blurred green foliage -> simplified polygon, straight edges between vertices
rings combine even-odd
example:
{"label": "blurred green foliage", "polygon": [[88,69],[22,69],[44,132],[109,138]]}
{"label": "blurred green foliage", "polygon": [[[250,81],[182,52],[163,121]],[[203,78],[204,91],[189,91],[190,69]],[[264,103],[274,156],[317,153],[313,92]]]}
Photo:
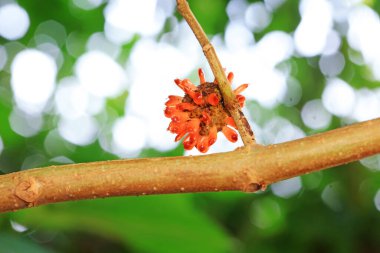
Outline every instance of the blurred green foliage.
{"label": "blurred green foliage", "polygon": [[[380,186],[380,174],[369,171],[357,162],[352,164],[301,177],[303,189],[296,195],[287,199],[276,196],[269,190],[254,194],[231,192],[134,197],[123,197],[54,204],[0,215],[0,253],[95,252],[144,252],[148,253],[185,252],[264,252],[380,252],[380,212],[374,207],[374,197]],[[55,116],[50,116],[47,126],[34,137],[26,138],[17,135],[10,126],[8,119],[13,106],[9,73],[2,71],[0,75],[0,132],[5,148],[0,157],[0,169],[4,173],[20,170],[26,158],[32,158],[32,163],[22,169],[53,164],[50,159],[58,155],[65,156],[75,162],[85,162],[116,159],[115,155],[105,152],[97,142],[84,147],[77,147],[62,140],[56,140],[64,143],[62,148],[49,155],[44,148],[44,142],[48,132],[56,122]],[[104,22],[103,11],[105,4],[93,10],[83,10],[74,6],[71,1],[36,1],[18,1],[28,12],[31,22],[29,32],[18,42],[29,46],[36,28],[41,22],[53,19],[64,25],[67,34],[76,32],[74,56],[69,54],[65,46],[60,46],[65,60],[57,78],[72,74],[73,63],[85,50],[85,42],[92,33],[103,31]],[[316,132],[303,125],[299,112],[303,104],[312,99],[321,97],[323,87],[314,85],[325,78],[318,68],[309,63],[314,59],[295,57],[288,62],[296,67],[294,75],[303,86],[303,97],[296,107],[278,106],[272,110],[266,109],[255,102],[249,102],[247,106],[252,111],[260,112],[261,118],[251,117],[260,125],[275,115],[284,117],[310,134]],[[191,6],[207,34],[223,33],[228,20],[225,9],[229,1],[193,0]],[[257,41],[270,31],[278,30],[289,32],[294,31],[300,19],[298,12],[298,1],[288,1],[275,11],[272,23],[266,29],[254,35]],[[341,77],[357,87],[378,87],[378,83],[362,79],[365,66],[359,66],[347,61]],[[324,203],[321,196],[327,185],[333,184],[339,186],[335,192],[340,208],[335,210]],[[124,92],[121,96],[107,101],[107,109],[120,116],[124,113],[124,104],[128,94]],[[142,150],[141,157],[177,156],[182,154],[184,149],[180,146],[166,154],[153,149]],[[125,61],[138,36],[130,44],[124,45],[120,58]],[[335,119],[336,123],[329,128],[339,127],[339,119]],[[345,45],[341,52],[346,55],[348,49]],[[6,39],[0,38],[0,44],[6,43]],[[20,224],[26,228],[17,231]]]}

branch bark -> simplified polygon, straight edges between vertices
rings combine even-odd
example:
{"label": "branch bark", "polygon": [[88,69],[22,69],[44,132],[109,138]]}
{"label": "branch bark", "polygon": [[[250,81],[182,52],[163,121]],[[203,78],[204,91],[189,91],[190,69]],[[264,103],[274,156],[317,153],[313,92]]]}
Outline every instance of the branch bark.
{"label": "branch bark", "polygon": [[226,109],[229,111],[234,120],[240,135],[245,146],[249,146],[255,144],[255,139],[254,134],[238,103],[229,83],[226,77],[225,73],[214,48],[208,39],[205,33],[192,12],[186,0],[177,0],[177,8],[178,10],[187,22],[201,46],[205,56],[207,59],[215,77],[218,82],[219,88],[221,92]]}
{"label": "branch bark", "polygon": [[251,149],[240,149],[231,152],[193,157],[179,157],[121,160],[47,167],[28,170],[0,176],[0,212],[4,212],[56,202],[114,196],[216,191],[238,190],[252,192],[262,189],[274,182],[358,160],[368,156],[380,153],[380,119],[375,119],[312,136],[290,142]]}

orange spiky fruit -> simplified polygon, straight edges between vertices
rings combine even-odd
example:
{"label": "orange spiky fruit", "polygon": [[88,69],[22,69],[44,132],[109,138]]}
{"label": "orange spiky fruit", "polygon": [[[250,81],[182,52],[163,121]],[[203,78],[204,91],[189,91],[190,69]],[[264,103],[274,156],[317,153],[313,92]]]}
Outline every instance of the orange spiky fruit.
{"label": "orange spiky fruit", "polygon": [[[185,93],[185,97],[170,95],[166,104],[166,108],[164,112],[165,116],[171,119],[168,129],[172,133],[177,134],[175,141],[180,141],[183,137],[183,145],[186,150],[190,150],[195,147],[201,152],[204,153],[208,151],[209,147],[215,143],[217,138],[217,132],[221,131],[229,141],[234,142],[238,141],[238,134],[233,128],[237,129],[235,123],[229,112],[225,109],[222,97],[216,82],[206,82],[202,69],[198,69],[198,73],[200,81],[200,85],[196,86],[188,79],[181,80],[176,78],[174,81],[178,87],[182,89]],[[240,106],[243,107],[245,102],[245,97],[240,93],[248,87],[248,84],[243,84],[233,91]],[[230,83],[232,83],[234,73],[230,72],[227,76]]]}

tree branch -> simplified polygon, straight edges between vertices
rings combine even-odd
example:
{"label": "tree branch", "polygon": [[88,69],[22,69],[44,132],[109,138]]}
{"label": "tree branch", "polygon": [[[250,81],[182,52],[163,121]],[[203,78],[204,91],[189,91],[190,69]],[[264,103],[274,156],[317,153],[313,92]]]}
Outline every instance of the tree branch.
{"label": "tree branch", "polygon": [[196,19],[191,10],[186,0],[177,0],[177,6],[178,10],[187,22],[199,42],[208,61],[214,75],[218,83],[224,102],[225,107],[230,113],[234,120],[243,142],[246,146],[255,144],[255,139],[253,131],[252,131],[248,122],[241,110],[239,105],[228,81],[226,77],[225,73],[216,53],[214,48],[208,39],[202,28]]}
{"label": "tree branch", "polygon": [[114,196],[216,191],[239,190],[249,192],[257,191],[274,182],[358,160],[374,154],[380,153],[380,119],[356,124],[294,141],[252,149],[240,149],[231,152],[200,156],[121,160],[57,166],[27,170],[0,176],[0,212],[4,212],[56,202]]}

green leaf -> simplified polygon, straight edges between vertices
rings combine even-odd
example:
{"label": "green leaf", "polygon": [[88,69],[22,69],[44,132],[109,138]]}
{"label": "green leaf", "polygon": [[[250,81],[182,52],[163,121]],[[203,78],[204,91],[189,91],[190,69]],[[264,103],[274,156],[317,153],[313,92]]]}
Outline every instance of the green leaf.
{"label": "green leaf", "polygon": [[260,199],[255,200],[252,204],[251,211],[251,219],[252,223],[256,225],[257,227],[261,229],[260,232],[264,235],[271,235],[279,232],[283,229],[285,221],[285,217],[282,209],[279,203],[273,198],[269,197],[265,197]]}
{"label": "green leaf", "polygon": [[16,236],[8,234],[2,233],[0,233],[0,253],[49,253],[54,252],[49,250],[48,250],[27,239],[24,235]]}
{"label": "green leaf", "polygon": [[192,195],[166,195],[164,196],[125,197],[76,202],[46,206],[18,212],[13,214],[13,219],[31,227],[36,226],[65,231],[82,231],[97,234],[113,240],[119,241],[139,251],[163,253],[170,252],[226,252],[230,250],[230,238],[221,228],[193,206]]}

